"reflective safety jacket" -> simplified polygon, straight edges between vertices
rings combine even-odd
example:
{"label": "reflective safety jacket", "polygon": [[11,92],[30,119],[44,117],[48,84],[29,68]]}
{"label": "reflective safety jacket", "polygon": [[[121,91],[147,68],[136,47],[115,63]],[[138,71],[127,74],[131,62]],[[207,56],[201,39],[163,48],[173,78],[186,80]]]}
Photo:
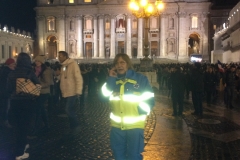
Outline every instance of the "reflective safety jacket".
{"label": "reflective safety jacket", "polygon": [[143,75],[132,70],[128,70],[124,79],[119,79],[115,77],[109,77],[106,82],[102,87],[102,93],[105,97],[109,99],[110,103],[111,111],[110,116],[111,122],[111,126],[119,128],[122,130],[125,130],[137,128],[145,128],[145,120],[147,116],[150,112],[155,103],[154,100],[154,94],[151,86],[146,76]]}

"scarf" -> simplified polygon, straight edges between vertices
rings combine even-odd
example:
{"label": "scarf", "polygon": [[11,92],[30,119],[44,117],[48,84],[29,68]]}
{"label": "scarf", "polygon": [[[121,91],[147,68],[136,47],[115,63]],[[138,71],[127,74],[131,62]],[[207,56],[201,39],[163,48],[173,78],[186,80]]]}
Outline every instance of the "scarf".
{"label": "scarf", "polygon": [[37,77],[40,75],[42,69],[41,66],[36,66],[35,69],[35,73]]}

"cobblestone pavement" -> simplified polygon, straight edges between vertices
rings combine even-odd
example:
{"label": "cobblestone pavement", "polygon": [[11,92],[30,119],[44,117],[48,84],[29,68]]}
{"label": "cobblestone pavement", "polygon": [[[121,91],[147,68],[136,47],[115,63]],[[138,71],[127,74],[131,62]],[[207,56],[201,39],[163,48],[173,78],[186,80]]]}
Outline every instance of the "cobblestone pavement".
{"label": "cobblestone pavement", "polygon": [[[83,108],[78,108],[78,115],[80,123],[82,128],[80,133],[73,134],[68,134],[69,130],[68,123],[68,119],[64,112],[60,113],[56,112],[50,115],[51,128],[49,132],[41,135],[37,137],[30,137],[29,141],[31,145],[29,149],[30,156],[29,160],[92,160],[97,159],[108,160],[112,160],[113,156],[110,147],[109,135],[110,131],[109,112],[109,107],[107,103],[101,102],[95,98],[88,101],[87,105]],[[13,146],[14,142],[14,130],[7,130],[1,127],[0,140],[0,160],[10,160],[15,158],[9,155],[12,155],[14,150]],[[144,136],[146,144],[149,140],[154,130],[155,124],[155,116],[153,111],[146,122],[146,127]]]}
{"label": "cobblestone pavement", "polygon": [[[30,137],[29,141],[31,145],[28,150],[30,154],[29,160],[92,160],[96,159],[103,160],[114,160],[110,147],[109,136],[110,129],[109,120],[109,107],[107,103],[101,102],[96,98],[88,99],[84,108],[78,108],[78,115],[82,128],[81,132],[72,135],[68,134],[69,130],[67,117],[61,108],[55,108],[55,111],[49,115],[51,127],[49,132],[41,134],[37,137]],[[172,117],[171,100],[167,95],[167,91],[161,91],[160,94],[156,94],[156,98],[159,103],[158,110],[154,110],[146,121],[146,127],[144,135],[146,148],[156,128],[157,123],[156,120],[158,118],[167,117],[172,120],[176,119],[181,120],[187,125],[187,129],[190,135],[191,143],[189,152],[190,156],[186,152],[187,158],[181,156],[171,159],[178,159],[201,160],[205,159],[214,160],[236,160],[240,159],[240,124],[239,119],[240,115],[237,108],[233,110],[227,110],[218,104],[210,106],[206,106],[204,102],[204,116],[201,118],[191,115],[192,109],[192,103],[188,100],[185,101],[184,117]],[[11,160],[15,158],[10,156],[13,155],[15,138],[14,140],[14,130],[11,130],[0,127],[0,160]],[[162,153],[172,148],[167,145],[153,151]],[[154,153],[149,153],[147,160],[155,160]],[[184,149],[178,149],[174,152],[181,152],[185,153]],[[179,134],[172,133],[173,138]],[[171,158],[163,158],[165,159],[170,160]],[[240,105],[237,101],[236,104]],[[174,125],[171,127],[174,129]]]}

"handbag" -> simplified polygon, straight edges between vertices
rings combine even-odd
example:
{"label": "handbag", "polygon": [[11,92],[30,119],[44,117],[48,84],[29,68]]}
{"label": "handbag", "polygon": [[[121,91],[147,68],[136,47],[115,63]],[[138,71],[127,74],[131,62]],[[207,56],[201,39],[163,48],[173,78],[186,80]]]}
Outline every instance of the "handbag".
{"label": "handbag", "polygon": [[16,94],[26,96],[30,98],[39,96],[40,95],[41,85],[37,84],[35,85],[30,79],[24,78],[17,78],[16,81]]}

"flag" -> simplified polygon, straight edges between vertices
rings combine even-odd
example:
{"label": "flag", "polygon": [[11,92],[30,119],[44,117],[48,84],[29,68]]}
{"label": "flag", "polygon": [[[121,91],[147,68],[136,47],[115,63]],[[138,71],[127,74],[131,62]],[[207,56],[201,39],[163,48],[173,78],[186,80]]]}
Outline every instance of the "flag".
{"label": "flag", "polygon": [[223,64],[218,60],[218,66],[219,72],[224,72]]}

